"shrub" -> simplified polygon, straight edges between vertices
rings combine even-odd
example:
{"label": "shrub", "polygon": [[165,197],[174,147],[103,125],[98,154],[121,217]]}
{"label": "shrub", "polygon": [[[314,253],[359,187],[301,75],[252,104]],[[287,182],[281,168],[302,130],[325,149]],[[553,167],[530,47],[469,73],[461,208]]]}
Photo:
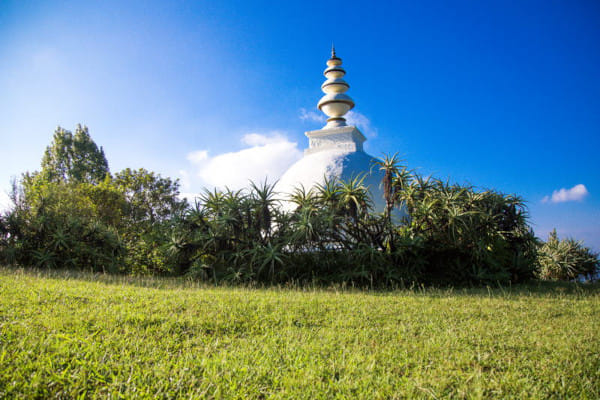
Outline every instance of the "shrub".
{"label": "shrub", "polygon": [[570,238],[559,240],[555,228],[549,235],[548,240],[540,248],[538,254],[538,264],[537,275],[540,279],[558,281],[564,281],[573,280],[583,277],[591,280],[597,275],[600,270],[600,260],[597,253],[592,252],[589,248],[584,246],[582,242]]}

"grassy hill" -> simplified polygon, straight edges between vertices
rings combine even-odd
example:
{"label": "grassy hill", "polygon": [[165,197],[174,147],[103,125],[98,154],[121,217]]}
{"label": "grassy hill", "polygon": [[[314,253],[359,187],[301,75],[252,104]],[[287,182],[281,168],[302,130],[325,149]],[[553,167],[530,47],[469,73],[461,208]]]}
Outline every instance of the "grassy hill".
{"label": "grassy hill", "polygon": [[544,284],[507,288],[461,289],[430,289],[418,288],[388,292],[369,292],[338,288],[215,288],[181,280],[77,274],[66,272],[53,273],[0,269],[0,398],[90,397],[205,398],[495,398],[600,397],[600,287]]}

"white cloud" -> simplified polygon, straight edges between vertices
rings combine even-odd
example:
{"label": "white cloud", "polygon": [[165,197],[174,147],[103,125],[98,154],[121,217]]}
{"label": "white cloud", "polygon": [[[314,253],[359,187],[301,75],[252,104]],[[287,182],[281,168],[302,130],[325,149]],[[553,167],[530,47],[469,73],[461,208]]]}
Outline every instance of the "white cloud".
{"label": "white cloud", "polygon": [[180,178],[179,177],[180,187],[183,189],[189,189],[191,185],[191,180],[189,172],[186,170],[179,170]]}
{"label": "white cloud", "polygon": [[558,203],[572,201],[580,201],[590,194],[589,193],[586,187],[582,184],[579,184],[569,189],[562,188],[559,190],[554,190],[551,196],[546,196],[542,199],[542,203]]}
{"label": "white cloud", "polygon": [[195,164],[199,163],[207,159],[208,157],[208,152],[205,150],[201,150],[197,151],[194,151],[188,154],[186,158],[187,158],[187,160]]}
{"label": "white cloud", "polygon": [[304,121],[316,122],[321,123],[325,123],[326,121],[326,117],[322,112],[308,111],[302,107],[300,110],[300,119]]}
{"label": "white cloud", "polygon": [[345,115],[348,125],[353,125],[359,128],[364,133],[369,137],[377,137],[377,129],[372,126],[371,121],[367,117],[360,113],[352,110]]}
{"label": "white cloud", "polygon": [[219,154],[212,156],[205,150],[191,152],[186,156],[193,166],[194,172],[180,171],[182,184],[182,189],[188,192],[185,197],[192,198],[194,193],[189,193],[190,190],[198,190],[203,187],[211,188],[216,187],[221,188],[228,187],[232,189],[247,188],[250,180],[257,183],[266,180],[273,183],[295,162],[303,156],[296,142],[292,142],[282,134],[278,132],[267,134],[251,133],[243,136],[241,141],[246,147],[238,151]]}
{"label": "white cloud", "polygon": [[[348,125],[352,125],[358,127],[366,136],[371,137],[377,137],[377,129],[373,127],[370,120],[364,115],[356,111],[350,110],[345,116]],[[322,112],[308,111],[302,107],[300,110],[300,119],[303,121],[316,122],[326,124],[326,117]]]}
{"label": "white cloud", "polygon": [[261,146],[280,143],[288,140],[282,134],[278,132],[274,132],[269,135],[260,134],[256,133],[252,133],[244,135],[241,140],[243,144],[254,147],[255,146]]}

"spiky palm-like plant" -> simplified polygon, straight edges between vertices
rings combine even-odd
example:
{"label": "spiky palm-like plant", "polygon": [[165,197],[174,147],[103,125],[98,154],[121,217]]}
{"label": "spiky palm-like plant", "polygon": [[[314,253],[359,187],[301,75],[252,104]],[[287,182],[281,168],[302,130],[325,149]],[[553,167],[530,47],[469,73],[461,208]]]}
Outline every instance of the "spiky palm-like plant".
{"label": "spiky palm-like plant", "polygon": [[304,185],[300,184],[300,185],[294,188],[292,192],[289,196],[289,200],[296,205],[295,212],[299,212],[306,209],[314,209],[316,206],[316,197],[315,192],[312,187],[307,191]]}
{"label": "spiky palm-like plant", "polygon": [[272,228],[274,213],[279,203],[279,199],[276,198],[277,194],[274,189],[276,184],[268,184],[266,180],[258,187],[254,182],[250,182],[252,206],[254,212],[257,230],[264,244],[269,239]]}
{"label": "spiky palm-like plant", "polygon": [[592,279],[597,275],[600,270],[600,260],[597,253],[592,252],[589,248],[585,247],[582,242],[569,238],[560,240],[555,229],[549,235],[548,240],[543,244],[539,250],[538,262],[539,264],[537,274],[541,279],[548,280],[574,280],[581,276]]}
{"label": "spiky palm-like plant", "polygon": [[371,207],[371,201],[368,189],[364,184],[365,175],[353,177],[345,181],[340,181],[338,190],[339,194],[339,205],[344,216],[348,217],[355,221],[366,215]]}
{"label": "spiky palm-like plant", "polygon": [[336,177],[324,177],[323,182],[316,185],[315,188],[316,197],[319,204],[326,207],[335,212],[339,209],[340,191],[339,182]]}
{"label": "spiky palm-like plant", "polygon": [[386,218],[391,222],[391,213],[396,201],[396,195],[398,188],[394,183],[394,178],[399,176],[401,171],[400,162],[403,161],[399,158],[398,153],[391,156],[385,155],[380,159],[374,162],[375,166],[384,173],[381,184],[383,192],[383,196],[386,203],[385,214]]}

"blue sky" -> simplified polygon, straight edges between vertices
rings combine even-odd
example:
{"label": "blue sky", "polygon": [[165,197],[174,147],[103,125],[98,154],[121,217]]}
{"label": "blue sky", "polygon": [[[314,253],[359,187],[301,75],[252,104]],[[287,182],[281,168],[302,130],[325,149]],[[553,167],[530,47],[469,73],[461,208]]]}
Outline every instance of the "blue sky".
{"label": "blue sky", "polygon": [[80,122],[87,125],[94,140],[105,149],[112,170],[143,167],[181,180],[183,192],[197,192],[203,185],[232,184],[265,173],[274,175],[298,158],[308,143],[303,132],[322,127],[316,105],[321,94],[322,73],[333,40],[345,66],[351,94],[356,103],[353,118],[367,136],[366,150],[373,155],[400,152],[409,166],[424,173],[520,195],[527,200],[534,229],[542,238],[555,226],[561,236],[573,236],[600,251],[600,49],[600,5],[597,1],[381,2],[294,2],[90,1],[80,2],[4,0],[0,8],[0,189],[8,191],[11,177],[37,168],[57,124],[71,130]]}

